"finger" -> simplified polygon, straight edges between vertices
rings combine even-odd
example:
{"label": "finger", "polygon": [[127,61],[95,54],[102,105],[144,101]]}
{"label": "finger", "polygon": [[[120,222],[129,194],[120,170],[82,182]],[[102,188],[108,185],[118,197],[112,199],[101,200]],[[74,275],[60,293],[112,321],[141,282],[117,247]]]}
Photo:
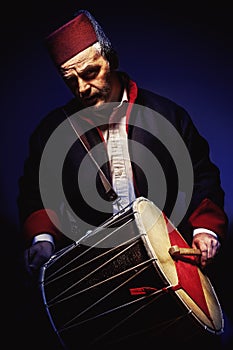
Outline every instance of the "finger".
{"label": "finger", "polygon": [[221,245],[219,241],[215,240],[211,242],[212,252],[212,257],[214,257],[219,251]]}
{"label": "finger", "polygon": [[202,256],[201,261],[202,266],[206,266],[206,265],[211,263],[215,255],[216,251],[215,252],[216,247],[214,248],[211,247],[209,248],[205,251],[202,252]]}
{"label": "finger", "polygon": [[45,255],[39,254],[35,254],[33,257],[32,262],[31,260],[30,266],[33,270],[37,270],[40,269],[40,268],[48,259],[49,258]]}
{"label": "finger", "polygon": [[29,270],[30,273],[34,273],[37,269],[38,270],[39,263],[38,262],[39,259],[38,258],[37,250],[35,246],[31,246],[28,250],[28,253],[26,258],[27,260],[27,266]]}
{"label": "finger", "polygon": [[218,241],[214,240],[215,241],[211,241],[211,242],[208,246],[207,251],[208,249],[207,258],[209,260],[210,260],[214,258],[217,253],[219,249],[220,245]]}
{"label": "finger", "polygon": [[207,249],[202,251],[201,260],[201,265],[204,266],[205,266],[208,258],[208,250]]}
{"label": "finger", "polygon": [[32,275],[33,271],[32,271],[33,269],[33,265],[31,265],[31,252],[30,248],[26,250],[25,249],[24,256],[24,264],[26,271],[29,275]]}
{"label": "finger", "polygon": [[31,261],[30,265],[29,266],[30,268],[33,272],[38,270],[40,268],[41,264],[41,258],[36,255],[35,255]]}
{"label": "finger", "polygon": [[207,255],[205,256],[207,256],[207,260],[212,258],[213,254],[213,250],[211,246],[207,251]]}

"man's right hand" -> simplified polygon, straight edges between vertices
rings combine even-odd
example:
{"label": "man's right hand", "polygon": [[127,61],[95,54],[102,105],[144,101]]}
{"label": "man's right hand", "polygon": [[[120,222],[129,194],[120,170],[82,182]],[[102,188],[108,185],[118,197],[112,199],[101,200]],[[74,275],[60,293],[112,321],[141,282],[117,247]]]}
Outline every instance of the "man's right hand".
{"label": "man's right hand", "polygon": [[45,263],[49,260],[53,253],[54,249],[53,245],[50,242],[46,241],[39,241],[33,245],[29,248],[25,250],[24,255],[25,266],[28,273],[32,275],[34,273],[38,271],[42,266]]}

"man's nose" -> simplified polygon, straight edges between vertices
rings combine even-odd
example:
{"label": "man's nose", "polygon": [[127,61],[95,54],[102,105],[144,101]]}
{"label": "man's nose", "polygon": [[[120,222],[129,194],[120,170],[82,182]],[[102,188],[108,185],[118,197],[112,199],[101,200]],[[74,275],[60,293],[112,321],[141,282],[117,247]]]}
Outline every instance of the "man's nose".
{"label": "man's nose", "polygon": [[86,81],[80,78],[78,80],[79,91],[81,95],[82,94],[86,92],[86,91],[90,89],[90,84]]}

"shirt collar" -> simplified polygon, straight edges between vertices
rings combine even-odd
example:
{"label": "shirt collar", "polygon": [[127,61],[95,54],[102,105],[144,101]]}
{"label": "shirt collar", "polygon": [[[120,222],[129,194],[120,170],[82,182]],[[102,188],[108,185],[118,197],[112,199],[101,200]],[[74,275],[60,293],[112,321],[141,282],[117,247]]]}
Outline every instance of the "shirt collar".
{"label": "shirt collar", "polygon": [[121,100],[119,104],[120,105],[117,105],[114,109],[114,110],[120,108],[123,104],[124,102],[128,102],[128,100],[127,91],[125,87],[124,89]]}

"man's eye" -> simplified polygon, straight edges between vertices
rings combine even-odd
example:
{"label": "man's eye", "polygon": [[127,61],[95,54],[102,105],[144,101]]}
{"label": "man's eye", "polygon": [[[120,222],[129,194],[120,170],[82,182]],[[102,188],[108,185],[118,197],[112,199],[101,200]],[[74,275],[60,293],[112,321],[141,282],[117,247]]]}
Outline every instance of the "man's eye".
{"label": "man's eye", "polygon": [[77,84],[77,78],[74,76],[64,76],[63,78],[66,83],[73,86]]}
{"label": "man's eye", "polygon": [[100,69],[98,68],[93,69],[87,70],[83,76],[83,79],[88,80],[94,79],[98,74]]}

